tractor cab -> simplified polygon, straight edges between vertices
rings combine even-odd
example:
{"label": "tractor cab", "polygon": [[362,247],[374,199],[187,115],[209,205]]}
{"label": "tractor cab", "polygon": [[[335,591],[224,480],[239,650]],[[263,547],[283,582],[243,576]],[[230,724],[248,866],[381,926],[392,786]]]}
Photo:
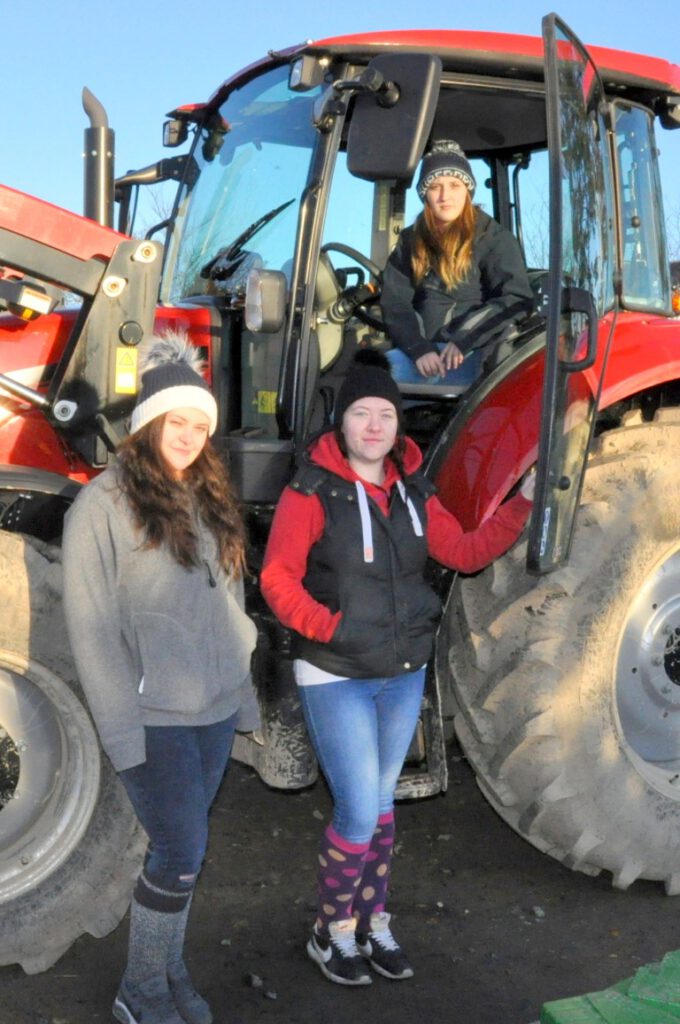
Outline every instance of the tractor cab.
{"label": "tractor cab", "polygon": [[[534,335],[543,320],[548,259],[548,171],[544,90],[539,67],[524,82],[510,81],[478,69],[447,73],[440,60],[424,53],[370,56],[371,46],[363,64],[347,61],[336,43],[318,47],[228,90],[218,112],[222,130],[217,151],[209,130],[198,127],[190,182],[181,189],[168,245],[163,298],[169,304],[201,301],[244,313],[245,331],[229,357],[239,364],[239,406],[226,409],[226,436],[245,431],[263,438],[300,440],[327,421],[335,389],[357,347],[391,347],[380,313],[381,271],[404,226],[413,222],[422,206],[414,189],[414,176],[429,138],[454,138],[470,157],[478,183],[474,202],[518,236],[536,293],[537,315],[528,326]],[[442,408],[440,418],[450,416],[450,403],[468,389],[432,385],[402,385],[405,392]],[[249,279],[263,302],[278,302],[281,313],[264,329],[249,319],[246,292]],[[360,84],[371,72],[396,85],[400,97],[389,108]],[[290,331],[296,312],[300,320],[296,339]],[[395,154],[395,140],[403,143],[404,159]]]}
{"label": "tractor cab", "polygon": [[[464,406],[466,419],[494,385],[545,347],[546,325],[551,325],[554,352],[569,334],[570,357],[559,360],[562,390],[587,363],[577,352],[584,332],[616,306],[665,316],[671,312],[671,283],[667,264],[654,132],[656,114],[670,126],[677,108],[649,80],[635,77],[623,58],[608,51],[604,76],[558,18],[546,18],[546,41],[451,32],[393,33],[320,41],[250,68],[217,91],[211,102],[181,114],[195,133],[168,234],[161,299],[168,305],[212,311],[212,374],[221,380],[222,435],[246,502],[274,502],[288,477],[292,458],[306,437],[329,422],[336,388],[357,347],[391,347],[380,313],[381,272],[400,232],[423,207],[413,188],[420,157],[431,139],[454,138],[469,156],[478,184],[474,202],[517,236],[536,296],[535,315],[485,353],[482,371],[472,384],[454,388],[422,383],[401,386],[411,405],[409,429],[429,452],[435,477],[453,435],[456,409]],[[569,455],[563,450],[541,474],[542,504],[552,495],[564,512],[564,536],[550,540],[556,559],[564,559],[599,385],[593,384],[584,428]],[[487,487],[481,476],[457,497],[476,506],[471,518],[504,495]],[[534,525],[534,568],[547,569],[545,509]],[[516,479],[527,466],[511,459],[501,476]],[[533,445],[537,446],[540,414],[533,408]],[[662,78],[662,62],[650,62],[649,76]],[[600,342],[597,372],[601,380],[606,343]],[[553,429],[560,433],[566,420],[563,409]],[[574,410],[573,396],[562,400]]]}

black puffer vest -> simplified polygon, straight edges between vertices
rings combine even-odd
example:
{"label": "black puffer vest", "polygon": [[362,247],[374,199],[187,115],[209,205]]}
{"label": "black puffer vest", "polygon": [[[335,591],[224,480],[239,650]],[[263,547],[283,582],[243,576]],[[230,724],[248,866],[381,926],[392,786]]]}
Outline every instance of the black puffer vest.
{"label": "black puffer vest", "polygon": [[[374,560],[366,562],[357,489],[353,483],[344,480],[314,464],[299,470],[290,486],[304,494],[316,494],[322,502],[325,516],[324,536],[311,548],[303,585],[314,598],[334,612],[340,610],[343,618],[330,643],[316,642],[295,634],[294,655],[332,674],[354,678],[393,677],[420,668],[429,658],[440,611],[440,600],[422,578],[427,557],[427,538],[416,534],[409,509],[395,485],[392,493],[387,517],[368,496]],[[411,499],[424,533],[427,521],[425,502],[435,489],[419,472],[405,479],[406,495]]]}

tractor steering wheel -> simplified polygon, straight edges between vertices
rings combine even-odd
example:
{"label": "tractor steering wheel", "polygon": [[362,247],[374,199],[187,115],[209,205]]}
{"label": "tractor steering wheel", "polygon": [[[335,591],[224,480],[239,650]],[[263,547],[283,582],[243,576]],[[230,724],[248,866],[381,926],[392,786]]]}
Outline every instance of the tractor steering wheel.
{"label": "tractor steering wheel", "polygon": [[356,316],[360,320],[378,331],[385,332],[383,320],[371,314],[367,307],[375,304],[379,298],[381,289],[382,277],[382,270],[377,264],[358,250],[341,242],[329,242],[321,247],[321,253],[337,252],[348,257],[365,269],[375,282],[375,290],[366,296],[363,286],[346,288],[340,292],[339,299],[345,302],[351,311],[348,315]]}

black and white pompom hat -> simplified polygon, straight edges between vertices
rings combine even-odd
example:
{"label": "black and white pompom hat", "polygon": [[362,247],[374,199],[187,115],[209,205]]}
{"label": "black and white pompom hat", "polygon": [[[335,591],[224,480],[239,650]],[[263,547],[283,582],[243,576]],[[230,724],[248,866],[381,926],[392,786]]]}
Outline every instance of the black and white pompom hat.
{"label": "black and white pompom hat", "polygon": [[419,177],[415,188],[420,198],[424,202],[428,188],[439,177],[454,177],[459,179],[465,184],[472,197],[476,188],[476,181],[470,164],[465,154],[459,145],[453,140],[440,140],[435,142],[423,158]]}
{"label": "black and white pompom hat", "polygon": [[201,374],[202,362],[199,352],[184,333],[170,330],[161,335],[151,337],[141,353],[141,387],[131,419],[130,433],[134,433],[157,417],[179,408],[197,409],[206,414],[209,420],[209,434],[213,435],[217,426],[217,405],[208,385]]}

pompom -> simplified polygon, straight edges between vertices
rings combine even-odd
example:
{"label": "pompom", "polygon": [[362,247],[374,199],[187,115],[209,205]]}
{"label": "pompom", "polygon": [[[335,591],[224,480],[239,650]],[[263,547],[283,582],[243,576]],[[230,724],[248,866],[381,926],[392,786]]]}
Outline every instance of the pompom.
{"label": "pompom", "polygon": [[389,361],[381,350],[373,348],[360,348],[355,354],[353,358],[353,364],[361,366],[373,366],[384,370],[390,373],[391,369]]}
{"label": "pompom", "polygon": [[457,155],[467,159],[463,150],[455,140],[448,140],[444,139],[435,141],[427,152],[427,156],[438,154],[443,155]]}
{"label": "pompom", "polygon": [[200,375],[204,368],[204,362],[199,351],[191,342],[185,332],[168,329],[163,335],[153,335],[142,347],[140,354],[140,369],[142,374],[151,369],[170,363],[183,364]]}

